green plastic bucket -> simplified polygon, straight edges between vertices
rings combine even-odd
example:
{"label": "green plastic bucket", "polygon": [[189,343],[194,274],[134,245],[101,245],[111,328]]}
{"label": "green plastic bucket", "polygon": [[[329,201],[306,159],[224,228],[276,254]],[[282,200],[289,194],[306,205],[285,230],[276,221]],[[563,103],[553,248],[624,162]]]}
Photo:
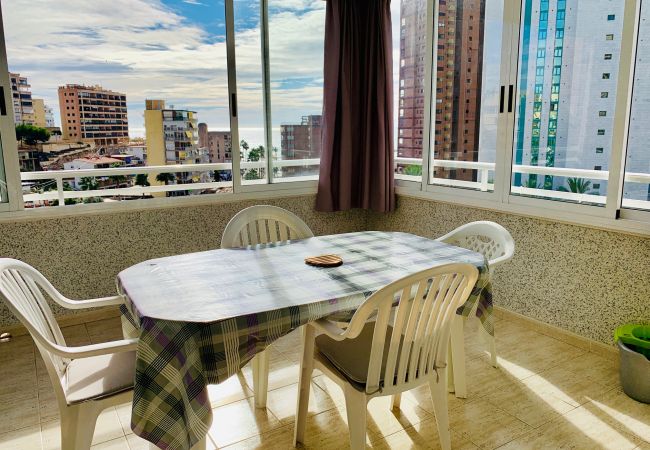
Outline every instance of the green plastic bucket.
{"label": "green plastic bucket", "polygon": [[616,329],[615,336],[619,350],[620,364],[620,379],[623,390],[628,396],[638,401],[645,403],[650,403],[650,325],[639,325],[627,324]]}

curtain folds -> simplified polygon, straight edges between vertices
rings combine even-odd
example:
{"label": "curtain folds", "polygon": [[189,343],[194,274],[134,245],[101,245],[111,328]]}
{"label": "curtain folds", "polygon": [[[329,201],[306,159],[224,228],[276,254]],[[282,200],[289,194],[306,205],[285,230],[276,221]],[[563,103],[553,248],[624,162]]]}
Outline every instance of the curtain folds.
{"label": "curtain folds", "polygon": [[382,212],[392,211],[395,207],[394,180],[392,31],[390,9],[390,0],[327,0],[324,61],[324,91],[320,172],[316,209],[320,211],[334,211],[362,208]]}

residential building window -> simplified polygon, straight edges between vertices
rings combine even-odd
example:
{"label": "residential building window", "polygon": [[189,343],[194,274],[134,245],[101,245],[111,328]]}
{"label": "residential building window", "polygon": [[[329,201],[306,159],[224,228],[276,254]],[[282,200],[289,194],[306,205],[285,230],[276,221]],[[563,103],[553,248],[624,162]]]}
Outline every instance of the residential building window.
{"label": "residential building window", "polygon": [[601,117],[605,117],[607,114],[607,112],[605,111],[599,111],[599,116]]}

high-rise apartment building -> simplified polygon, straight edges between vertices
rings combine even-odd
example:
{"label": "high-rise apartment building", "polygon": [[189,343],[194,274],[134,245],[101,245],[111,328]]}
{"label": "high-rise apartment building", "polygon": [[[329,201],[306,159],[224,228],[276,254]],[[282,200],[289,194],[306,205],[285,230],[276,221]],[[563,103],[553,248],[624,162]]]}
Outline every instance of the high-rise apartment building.
{"label": "high-rise apartment building", "polygon": [[[521,56],[519,106],[516,126],[514,164],[594,170],[608,170],[611,152],[616,100],[617,76],[619,67],[624,3],[607,1],[587,2],[560,0],[542,0],[538,2],[525,2]],[[555,190],[566,185],[566,177],[515,174],[513,184]],[[607,186],[605,180],[592,180],[591,193],[605,195]]]}
{"label": "high-rise apartment building", "polygon": [[232,139],[230,131],[209,131],[206,123],[198,123],[199,147],[202,148],[207,148],[209,156],[209,161],[212,163],[217,163],[232,162]]}
{"label": "high-rise apartment building", "polygon": [[[164,100],[146,100],[145,120],[147,155],[147,165],[197,164],[210,162],[207,148],[199,146],[198,134],[197,115],[195,111],[180,109],[167,109]],[[200,181],[201,174],[185,173],[176,177],[180,182],[194,181]]]}
{"label": "high-rise apartment building", "polygon": [[322,115],[309,115],[302,117],[300,124],[286,124],[280,126],[281,148],[281,155],[282,159],[304,159],[319,158],[321,153],[321,138],[322,132],[321,125]]}
{"label": "high-rise apartment building", "polygon": [[129,135],[128,124],[126,94],[104,89],[100,86],[87,86],[75,84],[69,84],[58,88],[58,92],[62,131],[64,139],[83,141],[92,140],[98,148],[109,148],[128,144]]}
{"label": "high-rise apartment building", "polygon": [[[480,123],[480,108],[483,55],[481,41],[483,35],[485,12],[485,0],[449,0],[439,3],[436,46],[435,77],[432,125],[434,158],[446,160],[477,161]],[[398,157],[422,158],[425,96],[424,82],[425,68],[431,59],[426,55],[427,0],[401,0],[398,137],[397,152]],[[439,178],[451,178],[472,181],[476,174],[470,170],[448,170],[434,167],[434,175]]]}
{"label": "high-rise apartment building", "polygon": [[17,73],[10,73],[9,74],[12,92],[14,115],[14,122],[17,124],[34,124],[34,113],[32,96],[30,83],[29,85],[27,78]]}

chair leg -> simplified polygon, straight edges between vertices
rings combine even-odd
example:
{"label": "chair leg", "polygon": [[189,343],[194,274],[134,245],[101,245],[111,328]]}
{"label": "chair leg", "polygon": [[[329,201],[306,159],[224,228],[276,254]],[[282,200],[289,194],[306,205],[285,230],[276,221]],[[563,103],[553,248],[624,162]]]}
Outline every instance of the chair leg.
{"label": "chair leg", "polygon": [[463,327],[464,327],[464,316],[455,315],[452,321],[451,338],[451,350],[453,370],[453,384],[456,397],[461,398],[467,398],[467,390],[465,372],[465,360],[464,337]]}
{"label": "chair leg", "polygon": [[398,394],[393,394],[391,397],[391,409],[398,409],[400,408],[401,400],[401,393],[396,393]]}
{"label": "chair leg", "polygon": [[254,356],[252,360],[253,386],[255,405],[258,408],[266,408],[267,400],[269,368],[268,351],[262,351]]}
{"label": "chair leg", "polygon": [[351,450],[364,450],[366,441],[366,426],[367,404],[365,393],[355,389],[350,385],[345,385],[344,392],[346,404],[346,408],[350,438],[350,446]]}
{"label": "chair leg", "polygon": [[90,401],[89,403],[66,407],[60,411],[61,445],[61,449],[72,450],[89,450],[91,446],[97,419],[100,412]]}
{"label": "chair leg", "polygon": [[498,366],[496,348],[494,335],[493,337],[486,331],[481,326],[481,332],[486,343],[490,354],[490,359],[491,365],[495,368],[499,367]]}
{"label": "chair leg", "polygon": [[439,435],[442,450],[451,450],[451,438],[449,424],[446,384],[446,375],[445,371],[440,371],[440,378],[437,382],[433,380],[429,382],[430,391]]}
{"label": "chair leg", "polygon": [[310,324],[303,327],[302,335],[303,345],[303,351],[299,376],[298,393],[296,411],[296,418],[294,430],[294,448],[299,443],[304,443],[304,435],[308,409],[310,392],[311,380],[313,369],[313,365],[315,337],[315,329]]}

